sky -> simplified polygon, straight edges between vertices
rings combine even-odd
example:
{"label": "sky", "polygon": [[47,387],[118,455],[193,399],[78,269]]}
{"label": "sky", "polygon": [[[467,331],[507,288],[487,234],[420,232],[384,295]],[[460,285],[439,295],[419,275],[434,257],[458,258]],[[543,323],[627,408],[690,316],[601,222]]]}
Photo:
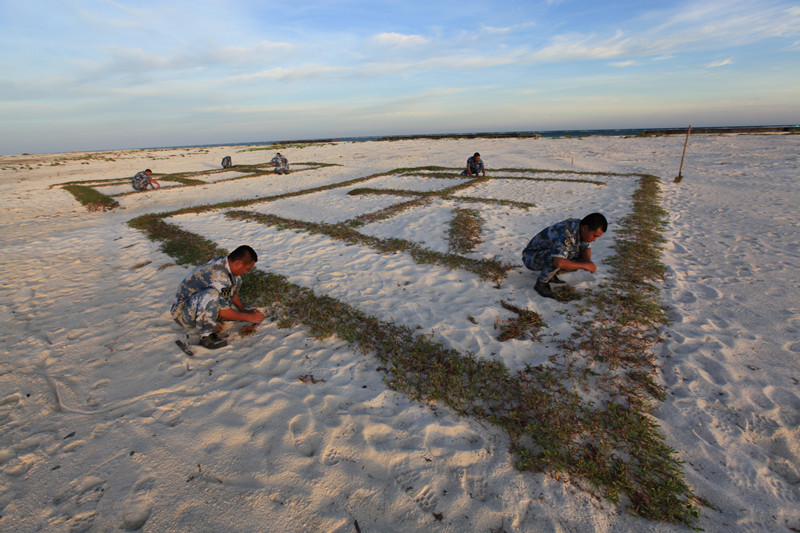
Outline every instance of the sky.
{"label": "sky", "polygon": [[410,134],[791,124],[800,124],[800,2],[796,0],[607,0],[478,1],[470,0],[325,1],[197,0],[0,0],[0,155]]}

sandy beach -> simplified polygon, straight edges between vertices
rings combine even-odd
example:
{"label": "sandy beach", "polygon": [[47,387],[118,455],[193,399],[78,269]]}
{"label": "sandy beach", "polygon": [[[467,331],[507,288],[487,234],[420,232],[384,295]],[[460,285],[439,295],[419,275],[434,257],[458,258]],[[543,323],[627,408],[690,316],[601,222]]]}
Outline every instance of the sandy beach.
{"label": "sandy beach", "polygon": [[[692,135],[680,183],[676,183],[684,136],[487,139],[423,139],[295,145],[280,149],[293,167],[289,175],[258,174],[244,168],[269,162],[275,151],[240,146],[9,156],[0,157],[0,190],[7,204],[2,213],[0,405],[0,529],[7,531],[242,531],[398,532],[665,531],[800,531],[800,222],[797,217],[800,136],[786,134]],[[691,525],[653,521],[629,513],[630,500],[613,503],[568,478],[517,470],[506,432],[485,421],[459,416],[441,403],[416,401],[389,386],[379,361],[336,335],[317,340],[302,324],[267,320],[250,337],[237,334],[242,324],[229,324],[231,346],[213,351],[197,346],[188,358],[174,343],[183,336],[168,313],[179,283],[191,270],[127,223],[141,215],[171,213],[165,220],[228,249],[248,243],[259,253],[258,268],[383,320],[412,330],[449,349],[504,364],[512,372],[546,363],[575,328],[568,315],[580,305],[541,298],[532,290],[536,275],[522,266],[520,251],[536,232],[560,220],[600,211],[610,220],[608,232],[591,247],[599,271],[567,273],[563,279],[577,290],[595,290],[607,281],[620,221],[631,212],[637,174],[658,176],[666,222],[660,302],[669,318],[654,349],[667,397],[649,415],[683,464],[684,479],[697,498],[700,515]],[[482,219],[482,240],[467,257],[498,261],[512,267],[499,284],[467,270],[420,262],[407,253],[388,253],[302,229],[289,229],[226,216],[230,210],[331,225],[359,219],[358,232],[370,237],[411,241],[434,253],[448,254],[447,227],[458,207],[474,208]],[[463,188],[456,198],[431,195],[429,201],[381,219],[364,216],[410,200],[409,192],[428,193],[465,183],[465,178],[439,176],[427,167],[460,168],[474,151],[482,153],[490,180]],[[514,315],[501,302],[538,312],[546,324],[539,339],[498,340],[497,322]],[[119,202],[113,210],[89,211],[61,185],[85,182]],[[165,182],[160,190],[132,193],[126,182],[145,167],[159,176],[188,172],[197,183]],[[182,209],[278,196],[282,198],[234,207],[172,213]],[[387,190],[385,194],[347,194],[356,187]],[[236,167],[223,173],[219,161],[228,154]],[[333,186],[377,175],[353,185]]]}

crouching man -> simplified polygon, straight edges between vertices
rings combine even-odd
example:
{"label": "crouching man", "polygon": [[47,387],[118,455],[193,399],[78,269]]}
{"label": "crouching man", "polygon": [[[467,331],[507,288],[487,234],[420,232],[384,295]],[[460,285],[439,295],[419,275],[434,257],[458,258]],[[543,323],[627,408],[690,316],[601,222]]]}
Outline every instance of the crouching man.
{"label": "crouching man", "polygon": [[594,273],[598,267],[592,262],[590,244],[605,233],[607,226],[607,219],[601,213],[592,213],[581,219],[574,218],[565,220],[548,227],[541,231],[532,238],[522,253],[523,264],[529,269],[540,272],[534,288],[541,296],[554,298],[554,293],[549,283],[564,283],[557,277],[558,273],[581,269]]}
{"label": "crouching man", "polygon": [[178,324],[187,329],[196,328],[200,330],[200,345],[209,349],[217,349],[227,345],[227,341],[218,336],[217,322],[218,318],[234,321],[246,321],[260,324],[264,319],[264,314],[257,310],[244,308],[238,294],[242,284],[241,276],[250,270],[257,261],[256,252],[249,246],[244,245],[239,247],[226,257],[219,257],[197,268],[183,280],[176,294],[176,300],[171,308],[172,316]]}

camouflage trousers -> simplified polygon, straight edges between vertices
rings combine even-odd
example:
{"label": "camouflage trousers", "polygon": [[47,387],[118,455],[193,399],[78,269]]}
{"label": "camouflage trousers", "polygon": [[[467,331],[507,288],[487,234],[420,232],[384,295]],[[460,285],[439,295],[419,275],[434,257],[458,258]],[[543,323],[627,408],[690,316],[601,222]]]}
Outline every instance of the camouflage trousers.
{"label": "camouflage trousers", "polygon": [[206,336],[213,332],[216,326],[220,308],[219,302],[220,298],[220,293],[217,289],[209,288],[195,293],[183,300],[174,304],[171,309],[172,315],[176,322],[183,327],[189,329],[196,328],[200,330],[201,336]]}
{"label": "camouflage trousers", "polygon": [[[541,272],[536,282],[549,283],[551,279],[557,275],[560,270],[555,267],[552,254],[552,250],[548,248],[540,250],[527,250],[523,254],[522,258],[524,266],[530,270]],[[571,260],[578,259],[577,253],[574,257],[567,257]]]}

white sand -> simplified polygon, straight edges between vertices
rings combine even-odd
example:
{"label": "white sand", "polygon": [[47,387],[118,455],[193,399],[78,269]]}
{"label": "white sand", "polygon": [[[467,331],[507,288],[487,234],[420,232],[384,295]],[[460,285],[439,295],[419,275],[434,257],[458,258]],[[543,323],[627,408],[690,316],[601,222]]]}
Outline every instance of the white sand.
{"label": "white sand", "polygon": [[[800,277],[798,135],[693,136],[689,145],[682,183],[674,185],[684,138],[634,138],[439,140],[329,144],[283,151],[291,161],[327,162],[342,165],[191,187],[173,187],[120,197],[118,210],[88,213],[57,182],[128,177],[148,166],[158,173],[213,170],[225,154],[236,164],[262,164],[274,155],[269,151],[240,152],[232,147],[0,157],[0,192],[7,203],[2,215],[0,405],[0,531],[330,531],[402,531],[680,531],[688,529],[639,519],[566,483],[514,470],[503,431],[387,390],[375,360],[356,352],[341,339],[312,340],[300,326],[284,330],[265,322],[251,338],[232,337],[231,347],[187,357],[173,344],[179,336],[167,312],[180,280],[189,272],[125,222],[141,214],[307,189],[408,166],[460,166],[477,148],[484,155],[490,176],[494,167],[653,174],[663,178],[663,204],[670,216],[664,259],[669,275],[662,294],[672,320],[658,351],[670,397],[654,413],[667,440],[683,460],[687,482],[710,504],[696,525],[711,532],[800,530]],[[248,242],[260,253],[259,266],[387,320],[421,329],[449,347],[502,361],[512,368],[542,361],[555,350],[554,336],[571,332],[562,311],[569,307],[533,293],[534,274],[519,266],[498,289],[467,272],[414,263],[406,254],[383,255],[317,235],[228,220],[221,212],[176,216],[171,221],[229,248]],[[536,203],[534,209],[440,200],[359,229],[367,234],[412,240],[446,252],[445,234],[454,206],[474,207],[484,217],[484,241],[473,254],[520,265],[519,252],[536,230],[564,218],[603,210],[613,225],[592,248],[596,261],[612,254],[614,223],[628,212],[635,178],[554,174],[550,177],[602,180],[608,184],[494,180],[457,194]],[[391,195],[347,196],[345,188],[250,206],[250,210],[330,223],[409,199]],[[511,316],[499,306],[500,299],[540,312],[549,326],[543,342],[496,341],[495,318]],[[388,175],[357,187],[434,191],[456,181]],[[604,265],[595,274],[575,273],[565,278],[577,287],[592,287],[607,275]],[[308,373],[325,382],[303,383],[297,377]]]}

